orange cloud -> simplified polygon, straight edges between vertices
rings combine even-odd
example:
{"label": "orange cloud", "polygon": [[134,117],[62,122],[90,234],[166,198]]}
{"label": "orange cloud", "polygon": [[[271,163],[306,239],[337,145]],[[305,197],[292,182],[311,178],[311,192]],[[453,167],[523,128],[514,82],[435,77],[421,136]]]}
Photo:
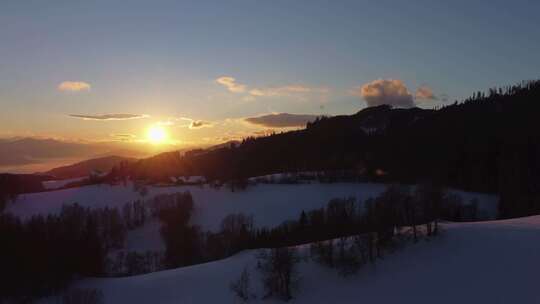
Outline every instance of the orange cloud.
{"label": "orange cloud", "polygon": [[416,92],[415,95],[416,99],[427,100],[437,100],[437,96],[435,96],[432,90],[432,89],[425,85],[418,87]]}
{"label": "orange cloud", "polygon": [[88,91],[91,89],[91,85],[89,83],[81,81],[64,81],[58,85],[58,90],[62,91],[77,92],[84,91]]}
{"label": "orange cloud", "polygon": [[413,97],[405,85],[401,80],[393,79],[378,79],[363,85],[360,89],[360,94],[366,101],[369,107],[386,104],[398,107],[414,107],[414,102]]}

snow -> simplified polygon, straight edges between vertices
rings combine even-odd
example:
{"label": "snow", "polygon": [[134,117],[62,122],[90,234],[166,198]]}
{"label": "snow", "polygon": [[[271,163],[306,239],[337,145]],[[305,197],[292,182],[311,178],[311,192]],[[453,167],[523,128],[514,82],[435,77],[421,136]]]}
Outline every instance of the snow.
{"label": "snow", "polygon": [[206,178],[203,176],[183,176],[175,177],[173,176],[169,178],[171,182],[175,183],[179,182],[189,184],[201,184],[206,182]]}
{"label": "snow", "polygon": [[[253,215],[256,227],[271,227],[279,225],[285,220],[296,219],[303,210],[310,210],[326,206],[329,200],[334,198],[355,197],[360,201],[376,196],[385,189],[386,185],[370,183],[294,184],[261,184],[248,187],[246,190],[233,192],[225,188],[217,189],[205,186],[195,185],[161,187],[148,187],[148,193],[144,198],[134,191],[132,186],[129,182],[126,186],[102,184],[45,192],[20,195],[16,202],[8,206],[7,211],[23,218],[27,218],[38,214],[49,214],[59,212],[63,204],[77,203],[81,205],[95,208],[112,207],[122,208],[123,204],[140,199],[148,199],[160,194],[190,191],[194,200],[195,209],[192,219],[192,223],[200,226],[204,230],[217,231],[222,219],[229,214],[242,212],[248,215]],[[483,194],[459,192],[455,192],[467,198],[478,197],[480,210],[490,218],[494,218],[496,210],[497,201],[496,196]]]}
{"label": "snow", "polygon": [[253,177],[248,178],[248,182],[253,183],[286,183],[287,181],[294,180],[301,182],[307,180],[312,180],[318,176],[324,174],[324,172],[312,171],[303,171],[299,172],[292,172],[278,173],[259,176]]}
{"label": "snow", "polygon": [[[285,220],[298,217],[302,210],[309,210],[324,207],[331,198],[352,196],[363,199],[374,196],[384,190],[385,186],[381,184],[303,184],[301,185],[260,185],[249,187],[243,191],[232,192],[226,188],[216,189],[208,187],[192,186],[148,187],[148,195],[143,198],[148,199],[159,194],[190,191],[194,199],[195,209],[193,217],[193,223],[199,225],[206,230],[218,230],[221,221],[227,214],[242,212],[249,215],[253,215],[256,226],[276,226]],[[37,214],[47,214],[59,212],[63,204],[76,202],[81,205],[98,208],[107,206],[121,208],[126,202],[142,199],[129,183],[127,186],[102,184],[54,191],[21,195],[14,204],[9,205],[7,211],[24,218],[30,217]]]}
{"label": "snow", "polygon": [[[301,279],[300,288],[291,303],[305,304],[332,303],[435,303],[439,304],[472,303],[540,303],[540,294],[537,287],[538,261],[540,254],[540,215],[512,220],[471,223],[442,223],[443,234],[438,238],[409,245],[403,249],[378,261],[375,265],[364,266],[358,273],[349,277],[340,277],[335,270],[325,268],[311,261],[301,263],[299,269]],[[262,293],[259,275],[255,269],[256,262],[255,251],[246,251],[226,259],[209,263],[125,278],[85,279],[77,283],[77,287],[98,288],[103,292],[105,303],[235,303],[235,299],[229,288],[229,283],[238,277],[243,268],[247,266],[250,271],[253,290],[260,297],[250,303],[282,303],[277,300],[260,300]]]}
{"label": "snow", "polygon": [[[226,188],[217,189],[206,186],[194,185],[159,187],[148,187],[148,194],[144,197],[134,190],[132,184],[128,182],[127,186],[102,184],[44,192],[20,195],[15,203],[8,205],[7,211],[23,218],[28,218],[34,215],[59,213],[63,204],[77,203],[83,206],[98,208],[111,207],[121,209],[125,203],[143,199],[147,200],[159,194],[173,193],[185,191],[190,191],[194,200],[194,211],[191,223],[200,226],[202,231],[218,231],[223,218],[232,213],[242,213],[253,216],[255,227],[274,227],[286,220],[297,219],[302,210],[307,211],[327,206],[328,200],[352,196],[362,201],[370,197],[376,196],[385,189],[386,185],[382,184],[359,183],[307,184],[260,184],[248,187],[245,191],[232,192]],[[158,220],[152,219],[143,226],[134,230],[128,231],[123,250],[140,252],[151,251],[164,251],[165,247],[160,232],[160,224]],[[479,198],[479,213],[487,218],[495,218],[497,200],[495,196],[483,194],[453,191],[464,198],[465,203],[472,198]]]}
{"label": "snow", "polygon": [[76,182],[82,181],[86,179],[88,179],[88,177],[81,177],[77,178],[59,180],[54,180],[46,181],[42,182],[43,187],[47,190],[50,190],[62,188],[71,183]]}
{"label": "snow", "polygon": [[[339,276],[336,271],[310,261],[300,263],[299,270],[302,278],[300,289],[292,303],[356,303],[360,302],[371,303],[540,303],[540,294],[536,292],[537,262],[540,255],[540,216],[512,220],[471,223],[442,223],[443,234],[438,239],[411,244],[404,249],[360,270],[358,274],[345,278]],[[20,195],[16,203],[9,205],[7,211],[24,218],[39,214],[59,213],[62,204],[75,202],[88,207],[122,207],[124,203],[140,199],[149,199],[159,194],[190,191],[194,197],[195,211],[191,221],[205,230],[217,230],[222,219],[228,214],[241,212],[254,216],[256,227],[277,226],[285,220],[297,218],[301,211],[324,207],[331,198],[354,196],[361,201],[378,195],[387,185],[366,183],[256,184],[243,191],[232,192],[226,188],[216,189],[201,185],[158,187],[149,186],[147,195],[143,198],[128,185],[97,185]],[[250,270],[254,291],[259,297],[263,294],[259,275],[256,269],[256,251],[245,251],[226,259],[193,266],[122,278],[88,278],[75,283],[77,287],[99,288],[104,293],[105,303],[236,303],[229,287],[230,282],[238,277],[244,266]],[[164,245],[159,233],[160,223],[153,218],[143,226],[128,233],[124,251],[163,251]],[[452,190],[467,203],[473,198],[478,198],[481,215],[491,219],[496,216],[497,196]],[[253,300],[253,303],[280,303],[278,300]],[[302,255],[307,255],[307,246],[300,246]]]}
{"label": "snow", "polygon": [[203,176],[185,176],[181,177],[178,177],[177,180],[186,183],[204,183],[206,182],[206,178]]}

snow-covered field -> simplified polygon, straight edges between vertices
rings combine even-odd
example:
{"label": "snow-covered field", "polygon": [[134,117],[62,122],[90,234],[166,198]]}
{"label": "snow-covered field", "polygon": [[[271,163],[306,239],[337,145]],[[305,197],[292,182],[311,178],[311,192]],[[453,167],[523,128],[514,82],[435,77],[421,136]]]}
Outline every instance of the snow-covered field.
{"label": "snow-covered field", "polygon": [[[195,207],[195,211],[192,219],[194,224],[200,225],[203,230],[217,230],[222,219],[229,214],[241,212],[254,216],[255,226],[260,227],[272,227],[280,224],[285,220],[296,219],[303,210],[310,210],[324,206],[333,198],[355,197],[360,201],[376,196],[385,189],[386,185],[367,183],[340,183],[326,184],[315,183],[311,184],[262,184],[251,186],[243,191],[232,192],[226,188],[216,189],[205,186],[148,187],[148,194],[143,198],[148,199],[158,194],[185,191],[190,191],[193,196]],[[7,211],[24,218],[39,214],[47,214],[59,212],[63,204],[76,203],[85,206],[98,208],[107,206],[121,208],[125,203],[139,199],[143,199],[138,192],[134,192],[131,183],[126,186],[118,185],[113,186],[102,184],[61,190],[21,195],[14,204],[8,206]],[[478,198],[480,213],[486,218],[495,218],[497,200],[496,196],[483,194],[454,191],[462,197],[465,202],[474,197]]]}
{"label": "snow-covered field", "polygon": [[64,187],[70,183],[82,181],[88,179],[88,177],[81,177],[77,178],[59,180],[54,180],[46,181],[42,182],[44,189],[49,190],[58,189]]}
{"label": "snow-covered field", "polygon": [[[313,262],[302,262],[299,268],[301,277],[300,288],[292,303],[316,304],[321,303],[433,303],[441,304],[470,303],[540,303],[537,280],[539,268],[540,246],[540,215],[512,220],[471,223],[443,223],[444,235],[431,241],[421,241],[380,260],[373,266],[365,266],[355,275],[344,278],[339,276],[335,270],[324,268]],[[86,279],[76,283],[78,287],[98,288],[103,292],[105,303],[235,303],[235,299],[229,288],[229,283],[238,277],[244,267],[249,266],[254,292],[260,296],[262,292],[258,273],[254,268],[256,264],[255,251],[246,251],[227,259],[199,265],[126,278]],[[274,301],[257,299],[251,302],[274,303]]]}
{"label": "snow-covered field", "polygon": [[[192,219],[192,223],[200,226],[203,231],[215,231],[219,230],[221,222],[227,215],[240,212],[253,216],[256,227],[274,227],[286,220],[297,219],[302,210],[310,210],[326,206],[330,199],[354,196],[360,201],[376,196],[385,189],[387,185],[366,183],[302,184],[263,184],[253,185],[242,191],[232,192],[226,188],[216,189],[206,186],[190,186],[148,187],[148,193],[143,199],[138,192],[133,190],[133,185],[129,183],[125,186],[103,184],[21,195],[14,204],[8,205],[7,211],[23,218],[28,218],[34,215],[56,213],[60,211],[63,204],[77,203],[81,205],[95,208],[114,207],[121,209],[125,203],[140,199],[147,200],[160,194],[190,191],[193,196],[195,209]],[[123,250],[143,252],[150,251],[165,251],[165,246],[160,234],[160,224],[158,220],[152,219],[143,226],[128,232]],[[452,191],[461,196],[466,203],[472,198],[478,198],[480,216],[486,218],[494,218],[496,213],[497,197],[492,195]]]}
{"label": "snow-covered field", "polygon": [[[475,223],[443,223],[445,233],[437,239],[412,245],[372,265],[365,266],[359,273],[347,278],[340,277],[335,270],[328,269],[312,262],[300,263],[301,286],[293,303],[431,303],[540,303],[540,293],[536,293],[537,260],[540,256],[540,216],[513,220]],[[285,220],[297,218],[301,211],[323,207],[333,198],[354,196],[360,201],[376,196],[385,189],[386,184],[346,183],[325,184],[314,183],[310,184],[254,184],[243,191],[232,192],[226,188],[216,189],[205,186],[148,187],[148,194],[143,198],[130,185],[96,185],[21,195],[15,204],[10,204],[7,211],[24,218],[39,214],[58,213],[63,204],[76,203],[91,207],[122,207],[124,203],[140,199],[149,199],[159,194],[191,191],[196,208],[192,220],[204,230],[217,230],[222,219],[229,214],[241,212],[253,216],[257,227],[278,225]],[[256,251],[246,251],[227,259],[199,265],[130,277],[118,278],[84,279],[75,284],[79,287],[99,288],[104,294],[106,303],[236,303],[229,287],[230,282],[238,277],[243,268],[247,266],[250,270],[254,292],[260,297],[263,293],[259,275],[255,268],[256,262]],[[151,220],[144,225],[128,233],[124,250],[130,251],[163,250],[164,246],[159,234],[160,223],[156,220]],[[496,217],[497,196],[452,190],[467,202],[473,198],[478,198],[480,215],[489,218]],[[306,255],[306,246],[299,249]],[[263,300],[270,304],[274,300]]]}

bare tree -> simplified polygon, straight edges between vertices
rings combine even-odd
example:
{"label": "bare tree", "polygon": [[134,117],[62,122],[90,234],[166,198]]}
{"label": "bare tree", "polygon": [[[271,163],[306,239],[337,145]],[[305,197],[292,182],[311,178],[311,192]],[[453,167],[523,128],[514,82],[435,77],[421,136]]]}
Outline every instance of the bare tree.
{"label": "bare tree", "polygon": [[250,275],[248,270],[246,266],[241,273],[239,278],[233,282],[231,283],[230,288],[239,300],[244,303],[248,302],[248,300],[252,297],[250,291]]}
{"label": "bare tree", "polygon": [[438,222],[441,212],[442,207],[443,199],[445,195],[444,190],[440,187],[431,183],[423,184],[416,186],[415,197],[417,201],[423,209],[423,214],[425,222],[426,222],[427,234],[429,236],[438,234]]}
{"label": "bare tree", "polygon": [[416,204],[410,195],[409,194],[405,200],[404,199],[403,206],[403,211],[406,225],[412,226],[414,242],[416,243],[418,241],[417,226],[417,217],[418,219],[417,210],[418,208]]}
{"label": "bare tree", "polygon": [[226,254],[231,254],[240,249],[244,249],[249,241],[250,235],[253,230],[254,223],[253,216],[249,216],[242,213],[235,214],[231,214],[227,216],[222,220],[221,225],[221,232],[224,238],[225,242],[225,248]]}
{"label": "bare tree", "polygon": [[345,276],[351,275],[357,272],[361,265],[361,247],[357,247],[355,242],[353,240],[346,237],[342,237],[337,241],[338,252],[336,258],[335,264],[337,268],[340,275]]}
{"label": "bare tree", "polygon": [[281,247],[283,248],[274,248],[267,250],[260,251],[258,258],[259,258],[260,269],[263,275],[263,282],[266,292],[265,297],[278,297],[286,301],[291,300],[293,291],[297,286],[299,279],[297,269],[297,265],[300,260],[295,248]]}
{"label": "bare tree", "polygon": [[310,244],[310,250],[311,258],[317,262],[325,266],[330,267],[334,267],[334,239],[329,239],[331,240],[317,242]]}

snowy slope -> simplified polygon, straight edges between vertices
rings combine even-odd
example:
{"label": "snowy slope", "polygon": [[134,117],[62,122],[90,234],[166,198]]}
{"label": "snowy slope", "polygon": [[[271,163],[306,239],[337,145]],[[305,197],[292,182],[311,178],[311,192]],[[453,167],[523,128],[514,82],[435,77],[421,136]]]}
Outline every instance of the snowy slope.
{"label": "snowy slope", "polygon": [[[540,216],[512,220],[472,223],[453,223],[443,224],[444,234],[437,239],[430,241],[421,241],[381,260],[374,266],[367,266],[361,269],[358,274],[345,278],[338,276],[336,272],[320,266],[312,262],[303,262],[300,267],[301,282],[300,289],[292,303],[435,303],[439,304],[470,303],[540,303],[537,280],[540,254]],[[236,278],[245,266],[249,266],[255,291],[261,296],[261,290],[258,275],[254,269],[256,262],[254,251],[246,251],[227,259],[210,263],[126,278],[86,279],[77,283],[77,287],[89,287],[102,289],[106,303],[236,303],[228,284]],[[256,300],[254,302],[271,303],[275,302]]]}
{"label": "snowy slope", "polygon": [[[265,226],[272,227],[280,224],[285,220],[294,219],[298,217],[302,210],[310,210],[325,206],[330,199],[353,196],[361,201],[377,195],[387,187],[382,184],[360,183],[346,183],[324,184],[316,183],[312,184],[262,184],[248,187],[245,191],[233,192],[224,188],[218,190],[205,186],[149,187],[149,192],[145,200],[161,193],[173,193],[183,191],[190,191],[194,197],[195,211],[193,218],[193,223],[201,226],[203,230],[217,230],[221,221],[227,214],[242,212],[249,215],[253,215],[257,227]],[[142,198],[129,183],[127,186],[118,185],[112,186],[104,184],[21,195],[15,204],[9,205],[7,211],[24,218],[37,214],[46,214],[59,212],[63,204],[76,202],[84,206],[99,207],[120,207],[127,202],[133,201]],[[456,191],[467,201],[474,196],[480,200],[480,209],[488,218],[493,218],[496,210],[497,197],[490,195]]]}
{"label": "snowy slope", "polygon": [[54,180],[46,181],[42,182],[44,189],[49,190],[58,189],[64,187],[69,184],[75,182],[83,181],[84,180],[89,178],[87,177],[78,177],[80,178],[75,178],[59,180]]}

